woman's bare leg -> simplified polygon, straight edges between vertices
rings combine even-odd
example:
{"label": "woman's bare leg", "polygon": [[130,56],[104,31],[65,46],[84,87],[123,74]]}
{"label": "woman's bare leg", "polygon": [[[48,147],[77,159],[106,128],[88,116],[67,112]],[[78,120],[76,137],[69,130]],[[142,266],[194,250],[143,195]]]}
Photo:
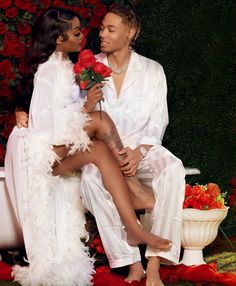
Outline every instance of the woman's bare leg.
{"label": "woman's bare leg", "polygon": [[[53,170],[53,175],[64,175],[68,171],[75,171],[81,169],[82,166],[91,163],[95,164],[99,169],[102,175],[105,188],[111,193],[115,204],[127,231],[127,240],[130,245],[136,245],[140,243],[145,243],[154,248],[161,249],[166,249],[170,248],[170,241],[147,232],[139,226],[130,198],[127,185],[118,165],[111,152],[108,148],[105,143],[96,140],[88,153],[88,151],[83,152],[81,151],[64,158],[61,163],[55,166]],[[65,156],[69,150],[65,147]],[[64,152],[60,152],[61,155]],[[55,149],[56,153],[57,149]]]}
{"label": "woman's bare leg", "polygon": [[[124,147],[118,133],[116,127],[113,122],[110,118],[109,115],[104,112],[92,112],[91,114],[92,124],[86,127],[85,129],[90,136],[95,136],[99,140],[105,142],[112,152],[114,157],[115,157],[120,165],[122,164],[122,160],[126,158],[126,154],[119,155],[119,151]],[[155,199],[152,191],[147,187],[141,184],[139,180],[134,176],[132,177],[126,177],[126,182],[130,191],[130,196],[135,210],[136,209],[152,209],[155,203]]]}
{"label": "woman's bare leg", "polygon": [[126,154],[122,155],[119,155],[119,151],[123,148],[123,145],[115,125],[114,123],[107,113],[99,111],[95,111],[95,112],[90,113],[91,121],[91,123],[85,127],[85,131],[87,132],[90,137],[95,137],[97,140],[105,142],[118,162],[120,166],[122,160],[126,158]]}

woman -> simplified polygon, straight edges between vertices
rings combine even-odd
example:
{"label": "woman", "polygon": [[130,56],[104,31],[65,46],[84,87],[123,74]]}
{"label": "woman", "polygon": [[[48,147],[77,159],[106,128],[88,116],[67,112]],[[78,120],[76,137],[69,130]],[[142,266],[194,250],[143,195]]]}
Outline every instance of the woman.
{"label": "woman", "polygon": [[[28,129],[22,129],[19,133],[13,131],[8,143],[6,161],[7,184],[11,195],[19,182],[21,189],[13,198],[13,202],[23,233],[29,263],[29,267],[25,268],[14,266],[14,278],[23,285],[90,285],[91,275],[93,271],[92,262],[80,240],[81,235],[85,235],[82,208],[78,195],[79,181],[72,174],[88,163],[93,163],[98,167],[102,175],[104,184],[112,197],[126,229],[129,244],[134,245],[141,243],[146,243],[152,247],[166,249],[171,246],[170,241],[161,238],[146,232],[139,227],[128,193],[128,189],[116,160],[121,160],[119,152],[123,146],[112,121],[106,113],[92,112],[88,114],[89,108],[79,97],[79,88],[75,83],[72,64],[69,59],[68,52],[78,51],[83,40],[80,23],[76,14],[68,9],[54,8],[46,11],[37,19],[34,29],[32,50],[29,57],[29,69],[34,76],[34,87],[30,107]],[[92,91],[100,97],[100,85],[96,85]],[[91,145],[90,137],[95,139]]]}

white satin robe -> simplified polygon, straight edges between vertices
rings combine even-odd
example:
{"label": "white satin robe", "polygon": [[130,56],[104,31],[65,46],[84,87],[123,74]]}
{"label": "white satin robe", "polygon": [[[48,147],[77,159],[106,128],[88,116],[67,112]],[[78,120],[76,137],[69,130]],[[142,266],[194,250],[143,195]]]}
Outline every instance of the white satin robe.
{"label": "white satin robe", "polygon": [[[162,67],[159,63],[132,52],[130,63],[122,86],[121,91],[118,98],[112,78],[107,81],[103,89],[105,101],[101,102],[103,110],[109,114],[115,123],[124,145],[133,148],[141,144],[148,144],[153,146],[139,165],[137,173],[138,178],[145,184],[151,186],[156,199],[156,203],[150,216],[151,231],[161,237],[170,239],[174,244],[169,251],[160,251],[147,247],[146,256],[158,256],[162,258],[162,262],[167,263],[178,263],[179,259],[182,227],[182,205],[184,196],[185,176],[185,171],[183,167],[182,162],[161,145],[161,143],[168,121],[166,78]],[[131,264],[140,260],[140,254],[138,248],[129,246],[126,240],[126,235],[121,220],[111,197],[104,187],[100,173],[96,167],[90,164],[83,168],[81,193],[85,206],[94,214],[105,250],[111,266],[113,268]],[[107,65],[107,59],[105,54],[98,54],[97,59]]]}
{"label": "white satin robe", "polygon": [[91,276],[93,272],[93,262],[80,238],[87,235],[85,228],[84,208],[80,198],[80,178],[76,177],[63,178],[51,176],[51,166],[57,157],[51,145],[73,144],[73,152],[78,149],[85,149],[91,141],[83,129],[89,117],[80,111],[84,101],[79,99],[79,89],[75,86],[72,64],[69,60],[63,60],[60,54],[54,53],[47,62],[40,65],[35,75],[33,93],[30,108],[28,129],[15,127],[8,140],[5,164],[7,186],[18,221],[23,233],[25,246],[29,263],[28,267],[13,266],[14,279],[24,286],[86,286],[91,285]]}

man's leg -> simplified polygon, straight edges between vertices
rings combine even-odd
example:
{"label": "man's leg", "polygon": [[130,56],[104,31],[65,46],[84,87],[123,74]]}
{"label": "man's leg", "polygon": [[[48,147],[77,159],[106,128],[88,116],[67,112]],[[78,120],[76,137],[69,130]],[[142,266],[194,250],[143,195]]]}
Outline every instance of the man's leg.
{"label": "man's leg", "polygon": [[159,275],[160,262],[171,264],[174,263],[178,263],[181,243],[182,221],[182,206],[184,197],[185,181],[185,171],[181,161],[169,152],[168,150],[161,146],[151,148],[142,162],[141,163],[137,175],[141,182],[148,185],[152,185],[153,192],[156,200],[155,205],[151,213],[151,232],[172,241],[172,247],[166,251],[160,251],[147,247],[146,256],[149,260],[147,268],[147,286],[158,286],[162,285]]}
{"label": "man's leg", "polygon": [[[82,171],[81,184],[81,193],[83,201],[86,207],[94,216],[96,220],[100,236],[111,268],[115,268],[138,263],[141,259],[140,254],[138,247],[133,247],[128,245],[125,231],[118,212],[114,204],[111,196],[105,189],[103,185],[101,175],[98,169],[94,165],[90,164],[83,167]],[[142,275],[138,273],[139,276]]]}

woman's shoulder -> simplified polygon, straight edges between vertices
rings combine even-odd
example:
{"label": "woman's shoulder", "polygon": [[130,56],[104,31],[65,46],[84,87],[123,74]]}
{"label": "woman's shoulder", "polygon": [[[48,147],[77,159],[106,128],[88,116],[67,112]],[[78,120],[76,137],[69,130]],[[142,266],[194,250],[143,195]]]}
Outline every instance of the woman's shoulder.
{"label": "woman's shoulder", "polygon": [[68,66],[68,65],[67,61],[64,61],[54,53],[54,54],[51,55],[47,61],[39,65],[37,72],[35,76],[40,77],[38,78],[43,78],[49,81],[58,77],[60,73],[66,72],[67,69],[71,69],[71,66]]}

